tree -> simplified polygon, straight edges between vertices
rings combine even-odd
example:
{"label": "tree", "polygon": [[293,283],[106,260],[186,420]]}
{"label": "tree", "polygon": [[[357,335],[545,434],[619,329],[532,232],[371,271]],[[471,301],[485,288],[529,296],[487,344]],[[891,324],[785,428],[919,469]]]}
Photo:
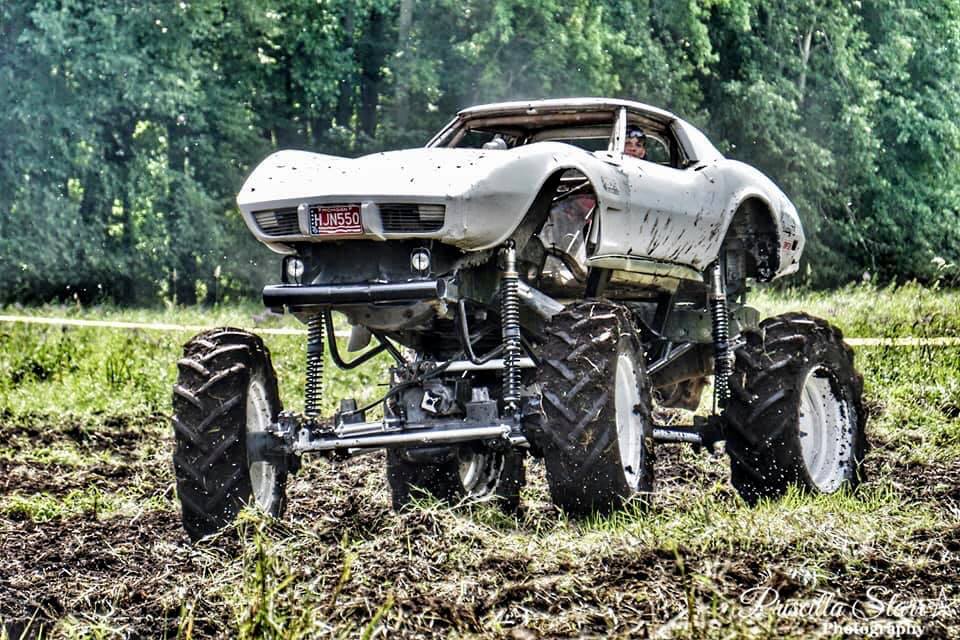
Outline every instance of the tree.
{"label": "tree", "polygon": [[17,0],[0,5],[0,87],[0,138],[0,269],[6,300],[109,297],[119,302],[213,301],[220,292],[251,292],[267,276],[259,264],[270,259],[242,225],[233,200],[246,173],[272,149],[291,146],[345,156],[421,144],[457,110],[481,102],[581,95],[616,95],[666,107],[704,128],[726,154],[753,163],[775,179],[798,206],[809,238],[803,269],[807,283],[826,286],[857,278],[866,270],[885,280],[934,277],[932,258],[960,261],[960,234],[957,148],[960,143],[960,0],[918,3],[890,0],[788,2],[784,0],[566,0],[258,0],[124,3],[117,0]]}
{"label": "tree", "polygon": [[960,190],[957,178],[960,174],[960,22],[960,5],[957,1],[910,3],[899,0],[877,0],[864,3],[864,26],[870,40],[869,61],[877,71],[879,94],[873,127],[879,140],[875,170],[866,185],[858,218],[850,221],[845,233],[857,239],[858,252],[850,256],[856,262],[864,265],[883,279],[931,278],[935,269],[932,259],[939,256],[955,261],[960,257]]}
{"label": "tree", "polygon": [[878,92],[871,65],[857,62],[866,54],[867,42],[852,6],[838,0],[830,0],[803,5],[790,2],[752,2],[745,11],[731,12],[728,7],[716,7],[709,18],[709,30],[713,50],[720,52],[699,77],[706,105],[710,105],[709,127],[725,152],[757,166],[775,179],[796,204],[809,238],[803,267],[810,279],[822,282],[836,276],[850,278],[852,264],[835,248],[827,248],[821,238],[833,237],[847,228],[849,218],[863,191],[865,177],[872,172],[873,160],[878,143],[871,127]]}

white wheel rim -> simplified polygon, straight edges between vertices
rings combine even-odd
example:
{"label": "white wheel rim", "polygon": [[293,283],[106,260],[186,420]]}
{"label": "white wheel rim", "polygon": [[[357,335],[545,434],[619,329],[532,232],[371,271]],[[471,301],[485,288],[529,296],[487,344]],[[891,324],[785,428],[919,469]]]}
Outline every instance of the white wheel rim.
{"label": "white wheel rim", "polygon": [[856,420],[855,412],[843,396],[839,385],[829,370],[821,366],[811,370],[806,376],[801,394],[799,425],[800,442],[804,463],[810,478],[818,490],[824,493],[836,492],[851,477],[853,469],[852,461]]}
{"label": "white wheel rim", "polygon": [[495,490],[504,462],[504,458],[491,453],[476,452],[461,448],[458,453],[458,469],[460,481],[466,497],[471,498],[486,496]]}
{"label": "white wheel rim", "polygon": [[621,353],[617,360],[615,387],[615,402],[616,422],[620,459],[627,484],[634,490],[638,489],[641,476],[643,449],[643,426],[642,417],[635,409],[640,403],[640,398],[634,362],[626,353]]}
{"label": "white wheel rim", "polygon": [[[255,378],[251,380],[247,390],[246,411],[246,433],[252,433],[265,432],[271,423],[271,409],[266,390],[261,380]],[[272,508],[275,495],[274,490],[276,482],[276,467],[268,461],[252,461],[248,466],[254,502],[262,509],[268,511]]]}

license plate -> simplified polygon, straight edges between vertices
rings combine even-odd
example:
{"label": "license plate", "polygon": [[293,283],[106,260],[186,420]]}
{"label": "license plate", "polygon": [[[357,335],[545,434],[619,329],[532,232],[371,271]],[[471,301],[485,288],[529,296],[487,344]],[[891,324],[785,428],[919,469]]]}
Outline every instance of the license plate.
{"label": "license plate", "polygon": [[309,207],[309,227],[312,235],[338,235],[363,233],[361,214],[361,207],[358,203],[353,205],[313,206]]}

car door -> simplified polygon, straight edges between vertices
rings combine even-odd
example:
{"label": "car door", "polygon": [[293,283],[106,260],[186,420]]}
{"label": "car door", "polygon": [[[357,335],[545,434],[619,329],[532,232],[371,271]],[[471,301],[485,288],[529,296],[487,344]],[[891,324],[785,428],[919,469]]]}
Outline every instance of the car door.
{"label": "car door", "polygon": [[719,177],[713,162],[685,169],[680,169],[624,155],[618,164],[628,179],[629,196],[625,210],[607,215],[603,222],[597,255],[626,255],[688,265],[700,270],[709,258],[705,249],[712,239],[721,231],[719,223],[722,217]]}

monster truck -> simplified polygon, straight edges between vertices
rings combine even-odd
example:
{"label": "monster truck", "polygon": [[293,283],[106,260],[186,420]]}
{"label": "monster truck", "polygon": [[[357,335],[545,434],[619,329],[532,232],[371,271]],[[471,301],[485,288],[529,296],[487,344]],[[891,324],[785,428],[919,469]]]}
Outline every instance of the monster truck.
{"label": "monster truck", "polygon": [[[590,98],[492,104],[465,109],[422,148],[345,158],[298,151],[275,152],[252,171],[237,199],[250,232],[283,257],[279,282],[262,290],[266,307],[292,313],[307,326],[304,412],[283,411],[269,352],[258,336],[232,327],[209,330],[186,343],[173,393],[177,488],[186,530],[196,540],[227,526],[247,503],[277,517],[284,509],[286,480],[307,453],[343,459],[374,449],[386,449],[386,477],[398,510],[422,492],[450,502],[486,500],[517,510],[527,456],[544,460],[551,499],[572,516],[608,512],[632,501],[642,504],[653,488],[654,445],[688,442],[713,452],[724,442],[734,488],[750,503],[783,495],[790,486],[825,494],[858,485],[865,451],[862,381],[839,331],[824,320],[796,312],[765,319],[745,303],[751,282],[766,282],[796,271],[805,239],[795,207],[772,181],[746,164],[723,157],[699,130],[667,111],[626,100]],[[355,398],[343,398],[333,415],[321,416],[324,361],[349,370],[384,352],[392,361],[388,389],[380,399],[360,407]],[[702,409],[684,425],[656,424],[654,406]],[[625,137],[636,126],[646,134],[647,157],[639,160],[624,153]],[[350,331],[346,358],[334,336],[333,311],[343,315]],[[713,377],[713,403],[701,399],[709,376]],[[383,417],[366,418],[379,405]]]}

